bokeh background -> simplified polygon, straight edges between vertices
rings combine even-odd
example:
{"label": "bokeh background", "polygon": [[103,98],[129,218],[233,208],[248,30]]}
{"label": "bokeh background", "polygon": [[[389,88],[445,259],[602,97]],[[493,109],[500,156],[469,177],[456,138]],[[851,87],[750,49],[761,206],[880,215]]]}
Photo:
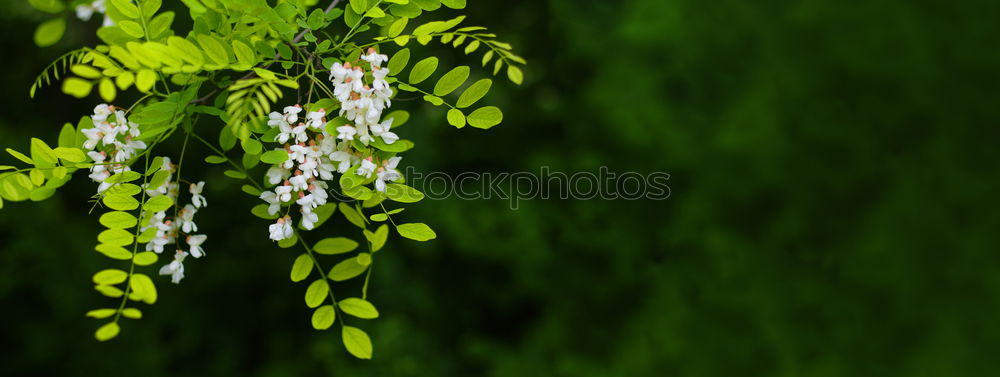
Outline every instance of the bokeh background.
{"label": "bokeh background", "polygon": [[[394,238],[376,260],[371,295],[383,317],[360,325],[374,337],[375,359],[363,362],[346,356],[336,331],[313,331],[302,298],[305,286],[286,277],[296,252],[274,247],[266,238],[266,223],[247,214],[251,201],[216,167],[185,166],[185,173],[208,180],[209,207],[198,216],[208,237],[208,258],[188,263],[188,276],[179,287],[160,280],[160,300],[138,321],[125,320],[121,336],[100,344],[91,335],[100,322],[82,315],[110,301],[90,289],[90,275],[110,262],[91,250],[100,224],[85,211],[94,186],[81,175],[53,198],[41,203],[5,203],[0,219],[0,372],[7,376],[305,376],[994,376],[1000,374],[1000,220],[997,202],[1000,104],[1000,3],[992,2],[645,0],[602,1],[550,0],[542,1],[469,1],[469,23],[490,26],[529,60],[523,87],[498,80],[487,99],[505,109],[504,124],[489,131],[448,127],[440,113],[415,100],[396,104],[417,114],[401,132],[419,143],[404,161],[422,171],[537,171],[540,166],[566,171],[670,172],[671,197],[665,201],[530,200],[513,212],[505,200],[426,200],[401,215],[436,227],[438,240],[422,244]],[[47,62],[78,43],[94,44],[96,22],[70,22],[70,35],[58,46],[38,50],[31,42],[32,29],[46,17],[20,1],[0,2],[1,63],[0,144],[24,150],[33,134],[54,142],[60,126],[88,113],[99,99],[73,100],[49,86],[32,101],[27,95],[30,82]],[[479,62],[436,44],[421,51],[440,54],[449,65]],[[331,235],[353,228],[338,217],[323,228]],[[214,136],[214,124],[199,127]],[[188,153],[208,152],[196,144]]]}

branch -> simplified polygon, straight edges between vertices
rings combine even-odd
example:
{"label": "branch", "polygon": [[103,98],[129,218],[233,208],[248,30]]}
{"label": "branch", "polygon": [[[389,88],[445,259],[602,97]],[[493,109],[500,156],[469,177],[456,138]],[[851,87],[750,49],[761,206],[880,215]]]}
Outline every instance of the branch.
{"label": "branch", "polygon": [[[223,88],[217,88],[212,91],[203,97],[190,101],[188,104],[203,103],[216,94],[220,92]],[[310,29],[309,28],[305,28],[292,39],[291,43],[294,44],[299,42]],[[323,12],[327,14],[334,9],[341,0],[333,0]],[[252,78],[257,75],[251,71],[236,81]],[[264,70],[273,64],[273,62],[263,66]],[[273,59],[277,59],[280,58],[280,54],[276,54]]]}

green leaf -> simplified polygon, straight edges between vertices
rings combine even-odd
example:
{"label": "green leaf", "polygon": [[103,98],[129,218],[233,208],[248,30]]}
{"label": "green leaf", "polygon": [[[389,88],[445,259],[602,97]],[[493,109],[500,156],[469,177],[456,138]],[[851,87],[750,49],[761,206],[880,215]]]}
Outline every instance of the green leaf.
{"label": "green leaf", "polygon": [[154,264],[158,261],[158,256],[155,252],[149,251],[145,251],[136,254],[134,258],[134,263],[139,266],[146,266]]}
{"label": "green leaf", "polygon": [[30,151],[32,159],[35,163],[36,166],[43,168],[49,168],[54,166],[59,161],[53,150],[43,141],[36,138],[31,139]]}
{"label": "green leaf", "polygon": [[109,322],[96,330],[95,334],[95,338],[99,341],[106,341],[111,339],[117,336],[120,332],[120,328],[118,324],[114,322]]}
{"label": "green leaf", "polygon": [[430,227],[423,223],[407,223],[403,224],[399,224],[396,228],[397,232],[403,237],[422,242],[436,238],[436,234]]}
{"label": "green leaf", "polygon": [[98,234],[98,241],[105,245],[118,246],[131,245],[134,239],[134,237],[132,233],[122,229],[107,229]]}
{"label": "green leaf", "polygon": [[335,265],[331,270],[328,275],[329,278],[335,281],[344,281],[356,277],[364,272],[369,267],[366,265],[360,264],[357,258],[349,258]]}
{"label": "green leaf", "polygon": [[402,184],[388,184],[386,187],[386,196],[393,201],[405,203],[414,203],[424,199],[424,194],[418,190],[409,186]]}
{"label": "green leaf", "polygon": [[239,180],[245,179],[247,178],[246,174],[235,170],[227,170],[222,173],[228,177]]}
{"label": "green leaf", "polygon": [[142,69],[137,73],[136,78],[135,86],[137,90],[144,93],[148,93],[155,83],[156,81],[156,75],[154,71],[147,69]]}
{"label": "green leaf", "polygon": [[145,34],[142,25],[134,21],[125,20],[118,23],[118,26],[127,34],[135,38],[142,38]]}
{"label": "green leaf", "polygon": [[137,225],[138,221],[136,217],[126,212],[115,211],[103,214],[98,221],[107,228],[116,229],[125,229],[133,227]]}
{"label": "green leaf", "polygon": [[32,159],[25,155],[17,151],[10,148],[6,148],[6,150],[10,155],[23,162],[32,165],[34,165],[34,161]]}
{"label": "green leaf", "polygon": [[507,69],[507,74],[509,79],[513,82],[518,85],[522,84],[523,78],[523,73],[520,68],[516,67],[510,64]]}
{"label": "green leaf", "polygon": [[105,180],[105,182],[110,183],[119,183],[135,181],[143,176],[137,172],[131,171],[125,171],[120,173],[113,175]]}
{"label": "green leaf", "polygon": [[312,11],[308,16],[307,23],[310,29],[316,30],[320,29],[325,21],[325,14],[322,9],[317,8]]}
{"label": "green leaf", "polygon": [[104,196],[102,200],[105,205],[112,209],[120,211],[129,211],[138,208],[139,204],[138,200],[137,200],[131,196],[125,195],[115,195],[113,194]]}
{"label": "green leaf", "polygon": [[338,206],[344,216],[348,221],[357,226],[361,228],[365,228],[365,222],[361,215],[352,207],[345,203],[341,202]]}
{"label": "green leaf", "polygon": [[137,19],[140,17],[139,9],[129,0],[110,0],[111,4],[123,15],[128,18]]}
{"label": "green leaf", "polygon": [[108,318],[116,314],[118,310],[109,308],[105,308],[103,309],[99,309],[91,310],[86,313],[86,316],[98,319]]}
{"label": "green leaf", "polygon": [[389,71],[389,75],[394,76],[402,72],[402,71],[406,66],[411,56],[409,48],[404,48],[393,55],[389,60],[387,64]]}
{"label": "green leaf", "polygon": [[445,6],[452,9],[461,9],[465,8],[466,4],[466,0],[440,0],[441,3]]}
{"label": "green leaf", "polygon": [[349,353],[358,358],[363,359],[371,359],[372,355],[372,346],[370,338],[363,330],[349,326],[343,326],[342,333],[342,340]]}
{"label": "green leaf", "polygon": [[58,147],[73,148],[78,148],[75,142],[76,134],[76,130],[71,123],[65,123],[61,130],[59,134],[58,141]]}
{"label": "green leaf", "polygon": [[69,162],[78,163],[85,162],[88,158],[85,153],[81,150],[77,148],[73,147],[61,147],[61,146],[54,149],[54,152],[57,157]]}
{"label": "green leaf", "polygon": [[165,195],[161,195],[149,199],[143,206],[143,210],[151,212],[158,212],[163,211],[173,206],[174,202],[169,196]]}
{"label": "green leaf", "polygon": [[293,282],[298,282],[306,279],[311,272],[314,264],[311,258],[306,254],[302,254],[296,258],[293,264],[291,272],[290,277]]}
{"label": "green leaf", "polygon": [[116,298],[120,297],[124,295],[124,291],[118,288],[112,286],[102,285],[96,285],[94,288],[100,293],[105,296],[109,297]]}
{"label": "green leaf", "polygon": [[234,40],[232,43],[233,50],[237,61],[240,65],[240,69],[249,69],[259,61],[253,49],[247,44],[238,40]]}
{"label": "green leaf", "polygon": [[132,253],[126,249],[121,246],[115,245],[100,244],[95,246],[95,250],[110,258],[118,260],[128,260],[132,258]]}
{"label": "green leaf", "polygon": [[[146,274],[137,273],[132,275],[132,277],[129,281],[129,285],[135,298],[148,304],[154,304],[157,299],[157,291],[154,283]],[[131,294],[129,298],[133,298]]]}
{"label": "green leaf", "polygon": [[215,155],[211,155],[204,158],[205,162],[212,164],[220,164],[228,162],[227,158],[220,156]]}
{"label": "green leaf", "polygon": [[332,215],[336,211],[337,207],[335,203],[328,203],[317,207],[313,210],[317,215],[318,221],[315,221],[314,228],[317,228],[327,221]]}
{"label": "green leaf", "polygon": [[162,4],[162,0],[143,0],[141,7],[142,13],[145,18],[150,18],[160,8]]}
{"label": "green leaf", "polygon": [[281,214],[277,212],[273,215],[268,212],[269,205],[265,204],[258,204],[251,209],[251,213],[256,216],[260,218],[270,220],[277,219]]}
{"label": "green leaf", "polygon": [[445,102],[441,98],[436,96],[430,95],[426,95],[422,98],[426,101],[436,106],[440,106]]}
{"label": "green leaf", "polygon": [[[387,36],[390,38],[394,38],[400,34],[405,28],[407,24],[409,19],[404,17],[399,18],[389,26]],[[389,72],[392,72],[391,68]]]}
{"label": "green leaf", "polygon": [[288,152],[283,149],[277,149],[275,150],[269,151],[262,154],[260,158],[261,161],[268,164],[279,164],[287,161],[288,157]]}
{"label": "green leaf", "polygon": [[338,305],[343,312],[350,315],[363,319],[373,319],[378,318],[379,314],[376,308],[369,302],[360,298],[347,298],[340,301]]}
{"label": "green leaf", "polygon": [[320,305],[328,295],[329,291],[329,286],[327,280],[323,278],[316,280],[308,286],[305,295],[305,302],[308,307],[314,308]]}
{"label": "green leaf", "polygon": [[367,0],[350,0],[350,5],[353,11],[359,14],[363,14],[367,10],[369,5]]}
{"label": "green leaf", "polygon": [[139,319],[142,317],[142,313],[139,309],[135,308],[126,308],[122,310],[122,316],[132,319]]}
{"label": "green leaf", "polygon": [[388,227],[385,223],[373,233],[370,239],[372,250],[372,252],[376,252],[382,249],[386,242],[389,232]]}
{"label": "green leaf", "polygon": [[95,284],[104,285],[112,285],[119,284],[125,281],[128,277],[128,273],[122,270],[116,269],[105,269],[94,274],[92,279]]}
{"label": "green leaf", "polygon": [[432,56],[424,59],[416,63],[411,70],[409,77],[409,84],[417,84],[425,80],[433,74],[438,65],[438,58]]}
{"label": "green leaf", "polygon": [[37,27],[34,34],[34,41],[37,46],[41,47],[45,47],[53,45],[59,41],[65,32],[66,24],[65,19],[60,17],[46,21]]}
{"label": "green leaf", "polygon": [[434,88],[433,93],[438,96],[444,96],[452,92],[463,84],[467,79],[471,69],[467,66],[459,66],[446,73],[439,79]]}
{"label": "green leaf", "polygon": [[228,65],[229,61],[227,51],[221,41],[217,37],[209,36],[211,35],[197,34],[196,38],[201,47],[202,51],[216,64],[221,65]]}
{"label": "green leaf", "polygon": [[316,309],[313,314],[311,321],[314,328],[318,330],[325,330],[332,326],[335,320],[336,312],[332,305],[325,305]]}
{"label": "green leaf", "polygon": [[96,79],[102,77],[101,71],[93,67],[87,65],[79,64],[75,64],[70,67],[71,72],[81,77],[88,79]]}
{"label": "green leaf", "polygon": [[477,109],[467,116],[467,120],[470,125],[478,128],[487,129],[501,123],[503,116],[501,110],[494,106],[488,106]]}
{"label": "green leaf", "polygon": [[470,86],[461,94],[456,104],[456,107],[461,108],[465,108],[470,106],[485,96],[491,87],[492,83],[492,79],[481,79]]}
{"label": "green leaf", "polygon": [[316,243],[312,249],[317,253],[327,255],[332,255],[346,253],[354,250],[358,247],[358,243],[351,239],[343,237],[336,237],[334,238],[326,238]]}
{"label": "green leaf", "polygon": [[57,13],[61,12],[65,8],[63,3],[59,0],[29,0],[29,4],[35,8],[44,12],[51,13]]}
{"label": "green leaf", "polygon": [[447,113],[447,120],[449,124],[458,128],[464,127],[466,123],[465,115],[463,114],[461,110],[455,109],[450,109]]}
{"label": "green leaf", "polygon": [[476,50],[479,47],[480,43],[478,40],[474,40],[468,44],[465,49],[464,52],[466,55],[470,54]]}
{"label": "green leaf", "polygon": [[77,98],[84,98],[92,91],[93,83],[89,81],[75,77],[70,77],[63,80],[62,91],[67,94]]}
{"label": "green leaf", "polygon": [[388,213],[373,214],[370,218],[375,221],[386,221],[388,218],[388,216],[396,214],[404,211],[404,208],[399,208],[386,212]]}

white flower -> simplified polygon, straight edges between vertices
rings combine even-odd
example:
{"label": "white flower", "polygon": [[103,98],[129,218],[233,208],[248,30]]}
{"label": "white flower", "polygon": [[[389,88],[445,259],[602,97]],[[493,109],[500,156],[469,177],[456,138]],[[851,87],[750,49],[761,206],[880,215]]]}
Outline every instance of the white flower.
{"label": "white flower", "polygon": [[337,139],[348,141],[349,140],[353,140],[355,135],[357,134],[357,129],[350,125],[345,125],[335,128],[338,133]]}
{"label": "white flower", "polygon": [[385,192],[386,188],[386,181],[392,182],[401,179],[402,177],[401,173],[396,168],[401,158],[397,156],[389,159],[383,164],[385,166],[378,168],[377,177],[375,181],[375,186],[378,191]]}
{"label": "white flower", "polygon": [[164,246],[170,243],[170,238],[165,234],[161,236],[154,237],[151,241],[147,243],[145,247],[146,251],[153,251],[158,254],[162,253]]}
{"label": "white flower", "polygon": [[159,271],[159,275],[172,275],[172,283],[178,284],[184,277],[184,270],[183,261],[188,254],[187,252],[179,251],[175,254],[175,259],[168,264],[163,266]]}
{"label": "white flower", "polygon": [[388,59],[387,55],[377,53],[374,48],[369,48],[367,55],[361,56],[361,59],[371,63],[372,67],[379,67],[381,63],[387,61]]}
{"label": "white flower", "polygon": [[196,232],[198,228],[193,219],[197,211],[195,207],[188,203],[180,212],[178,216],[177,223],[178,227],[185,233],[191,233]]}
{"label": "white flower", "polygon": [[275,193],[277,197],[280,202],[286,202],[291,200],[291,193],[293,190],[291,185],[289,181],[285,181],[284,185],[275,188]]}
{"label": "white flower", "polygon": [[89,21],[95,11],[97,13],[104,14],[106,11],[105,4],[105,0],[96,0],[88,4],[86,3],[79,5],[75,8],[76,14],[79,19],[83,21]]}
{"label": "white flower", "polygon": [[283,181],[288,178],[292,172],[277,166],[269,168],[266,174],[267,179],[270,184],[277,184]]}
{"label": "white flower", "polygon": [[318,215],[310,210],[306,209],[309,207],[303,207],[299,210],[302,214],[302,218],[301,223],[303,227],[308,230],[314,229],[315,225],[318,221]]}
{"label": "white flower", "polygon": [[288,181],[291,185],[292,189],[295,191],[302,191],[307,189],[308,185],[308,180],[309,176],[301,174],[301,172],[297,172],[297,175],[291,177]]}
{"label": "white flower", "polygon": [[90,116],[95,125],[96,124],[106,121],[113,111],[112,107],[107,104],[100,104],[95,107],[94,111],[94,115]]}
{"label": "white flower", "polygon": [[287,216],[278,219],[276,223],[269,226],[270,238],[275,241],[279,241],[291,237],[293,234],[293,230],[291,224],[291,217]]}
{"label": "white flower", "polygon": [[366,178],[370,178],[372,173],[373,173],[377,166],[372,162],[370,156],[368,159],[362,160],[360,166],[356,169],[356,174],[360,176],[364,176]]}
{"label": "white flower", "polygon": [[317,130],[323,130],[325,123],[323,119],[325,116],[325,109],[319,109],[319,111],[310,112],[306,115],[307,119],[306,125],[310,128]]}
{"label": "white flower", "polygon": [[205,242],[208,236],[205,235],[190,235],[185,239],[190,248],[190,252],[193,257],[199,258],[205,254],[201,244]]}
{"label": "white flower", "polygon": [[[201,195],[202,191],[206,182],[200,181],[196,184],[190,184],[189,190],[192,196],[191,200],[195,208],[207,207],[207,201],[205,197]],[[191,254],[196,256],[193,249]]]}
{"label": "white flower", "polygon": [[392,144],[400,138],[394,133],[389,131],[392,124],[393,118],[389,118],[384,121],[380,123],[375,124],[370,127],[371,132],[373,135],[381,137],[386,144]]}
{"label": "white flower", "polygon": [[264,191],[260,196],[261,199],[265,201],[269,204],[268,209],[268,214],[272,215],[276,214],[280,209],[281,203],[278,199],[278,196],[274,192],[268,191]]}

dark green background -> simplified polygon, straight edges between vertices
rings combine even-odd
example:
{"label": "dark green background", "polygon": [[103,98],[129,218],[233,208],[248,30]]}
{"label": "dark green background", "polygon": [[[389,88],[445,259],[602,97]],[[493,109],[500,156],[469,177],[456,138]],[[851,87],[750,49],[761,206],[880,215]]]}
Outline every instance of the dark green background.
{"label": "dark green background", "polygon": [[[206,258],[188,263],[188,277],[177,287],[159,279],[160,299],[140,321],[125,320],[121,336],[108,343],[95,343],[91,333],[101,322],[83,317],[85,311],[112,303],[90,289],[89,276],[110,263],[92,250],[100,224],[85,211],[94,186],[81,174],[57,196],[43,203],[5,203],[0,221],[0,375],[241,376],[845,376],[990,376],[1000,374],[1000,275],[997,123],[1000,118],[1000,13],[996,2],[697,1],[693,0],[549,1],[470,1],[469,23],[490,26],[529,60],[523,87],[498,80],[487,99],[505,110],[504,124],[488,131],[447,127],[441,112],[413,100],[394,104],[418,114],[400,133],[419,143],[403,162],[424,172],[552,170],[669,172],[672,196],[665,201],[531,200],[513,212],[503,200],[425,201],[403,213],[405,221],[428,221],[439,237],[426,245],[394,238],[376,260],[371,296],[383,317],[360,325],[374,336],[375,359],[358,362],[345,354],[336,331],[314,332],[302,297],[305,286],[288,281],[288,269],[297,253],[270,245],[265,223],[248,215],[250,200],[217,167],[184,172],[208,180],[209,207],[198,218],[209,238]],[[98,99],[74,100],[46,87],[34,101],[26,96],[32,79],[48,61],[77,43],[93,44],[94,23],[71,23],[72,35],[59,46],[38,50],[31,43],[32,29],[46,17],[15,0],[0,5],[2,67],[0,143],[25,150],[32,134],[54,143],[60,125],[88,113]],[[435,45],[415,52],[441,54],[448,65],[479,62]],[[356,231],[339,217],[322,231],[332,235]],[[214,136],[215,125],[205,124],[198,131]]]}

